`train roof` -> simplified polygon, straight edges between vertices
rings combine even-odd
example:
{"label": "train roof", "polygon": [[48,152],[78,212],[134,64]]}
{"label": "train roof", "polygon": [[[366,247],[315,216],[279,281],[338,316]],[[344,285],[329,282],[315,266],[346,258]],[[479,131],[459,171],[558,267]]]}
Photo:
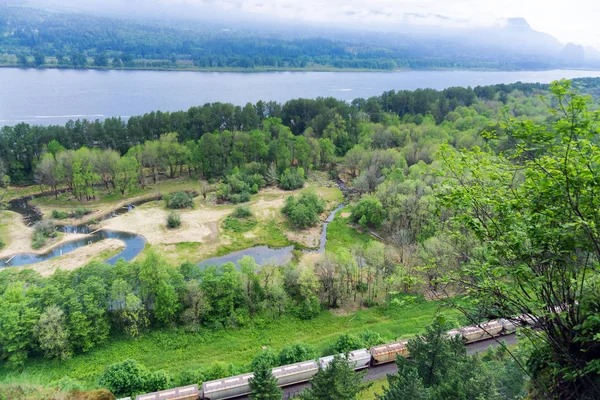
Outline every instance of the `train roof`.
{"label": "train roof", "polygon": [[136,396],[135,400],[164,400],[177,399],[196,395],[200,394],[199,393],[197,384],[192,385],[170,389],[152,393],[140,395]]}
{"label": "train roof", "polygon": [[370,352],[374,355],[390,352],[397,351],[406,347],[408,340],[402,340],[404,341],[399,341],[385,344],[371,347]]}
{"label": "train roof", "polygon": [[253,373],[244,374],[225,378],[207,382],[203,382],[203,389],[205,395],[212,392],[222,390],[228,388],[239,386],[247,385],[249,379],[253,377]]}
{"label": "train roof", "polygon": [[309,360],[311,361],[306,361],[294,364],[286,365],[278,367],[272,369],[272,373],[276,379],[284,376],[291,375],[301,372],[310,370],[314,370],[318,369],[318,364],[313,360]]}

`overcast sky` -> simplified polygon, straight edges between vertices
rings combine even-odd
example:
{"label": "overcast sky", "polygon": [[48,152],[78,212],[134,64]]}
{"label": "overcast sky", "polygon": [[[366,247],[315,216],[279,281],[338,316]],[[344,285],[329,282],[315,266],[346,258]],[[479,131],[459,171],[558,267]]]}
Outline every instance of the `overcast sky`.
{"label": "overcast sky", "polygon": [[[593,45],[600,50],[600,1],[596,0],[37,0],[42,2],[57,3],[79,7],[101,7],[107,9],[131,8],[134,4],[138,8],[185,13],[186,16],[205,16],[213,12],[221,14],[247,14],[271,18],[344,25],[360,23],[360,27],[369,24],[392,27],[398,23],[415,22],[415,17],[409,14],[429,14],[430,18],[418,18],[419,23],[436,25],[445,24],[472,26],[500,24],[503,18],[524,17],[534,29],[551,34],[564,43],[571,42],[584,45]],[[433,16],[440,15],[452,18],[455,21],[447,21]]]}

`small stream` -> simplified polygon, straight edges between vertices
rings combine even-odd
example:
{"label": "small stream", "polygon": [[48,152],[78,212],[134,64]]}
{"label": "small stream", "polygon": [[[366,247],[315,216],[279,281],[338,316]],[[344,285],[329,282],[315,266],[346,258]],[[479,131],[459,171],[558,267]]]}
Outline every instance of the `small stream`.
{"label": "small stream", "polygon": [[[289,246],[282,248],[273,248],[266,246],[257,246],[228,254],[223,256],[215,257],[203,261],[197,265],[203,267],[215,265],[221,265],[230,262],[239,267],[239,262],[243,257],[248,256],[253,257],[258,265],[269,265],[282,266],[290,262],[293,258],[293,254],[294,246]],[[341,204],[329,214],[323,225],[323,229],[320,236],[320,244],[318,250],[304,250],[305,253],[324,253],[327,239],[327,228],[329,223],[333,221],[336,215],[345,205]]]}
{"label": "small stream", "polygon": [[[125,232],[106,230],[95,231],[90,225],[84,224],[72,225],[57,226],[60,232],[71,234],[88,234],[88,236],[80,239],[67,242],[53,248],[47,252],[42,254],[28,253],[22,253],[12,257],[0,259],[0,268],[14,266],[23,266],[37,263],[49,260],[69,253],[79,248],[108,238],[121,240],[125,246],[123,250],[118,254],[105,261],[113,266],[122,257],[125,261],[129,261],[136,257],[144,248],[146,242],[143,236]],[[18,213],[22,216],[24,221],[27,225],[31,225],[41,220],[42,216],[38,209],[30,205],[29,201],[35,198],[33,197],[10,200],[8,210]],[[147,202],[154,201],[161,197],[157,196],[146,200],[131,203],[98,219],[102,221],[124,214],[132,210],[136,207]]]}
{"label": "small stream", "polygon": [[[59,226],[60,232],[69,233],[88,234],[87,237],[61,244],[42,254],[27,253],[19,254],[11,258],[0,259],[0,268],[14,266],[24,266],[49,260],[69,253],[81,247],[109,238],[121,240],[125,245],[124,249],[118,254],[105,261],[113,266],[121,258],[128,262],[134,258],[144,249],[146,241],[143,236],[126,232],[107,230],[96,231],[86,223],[80,225],[71,225]],[[289,246],[282,248],[273,248],[266,246],[257,246],[250,248],[205,260],[198,264],[201,267],[224,264],[230,262],[239,267],[239,261],[245,256],[252,256],[258,265],[272,264],[278,266],[285,265],[293,259],[294,246]],[[42,220],[42,213],[28,202],[35,197],[29,197],[10,201],[8,210],[21,214],[25,223],[29,225]],[[343,208],[343,203],[331,212],[323,223],[323,229],[320,236],[319,250],[304,250],[305,253],[324,253],[327,239],[327,227],[334,219],[337,212]],[[138,206],[147,202],[158,200],[160,196],[129,204],[102,217],[100,222],[126,213]],[[344,183],[338,182],[340,189],[346,193]]]}

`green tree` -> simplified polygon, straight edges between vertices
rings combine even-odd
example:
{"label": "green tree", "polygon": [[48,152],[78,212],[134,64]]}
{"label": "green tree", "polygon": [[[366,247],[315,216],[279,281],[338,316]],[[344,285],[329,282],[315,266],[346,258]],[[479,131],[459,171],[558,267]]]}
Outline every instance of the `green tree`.
{"label": "green tree", "polygon": [[282,399],[282,391],[278,386],[277,379],[273,376],[270,365],[266,362],[262,361],[253,367],[253,377],[249,379],[249,384],[251,391],[250,398],[254,400],[278,400]]}
{"label": "green tree", "polygon": [[119,159],[115,167],[115,178],[114,183],[123,196],[125,195],[126,191],[130,191],[134,189],[138,181],[138,171],[140,167],[139,163],[134,157],[128,156],[124,156]]}
{"label": "green tree", "polygon": [[298,197],[292,196],[288,197],[282,211],[292,222],[297,227],[301,229],[316,225],[318,223],[320,214],[324,212],[325,206],[324,200],[320,198],[316,192],[312,191],[305,193],[301,193]]}
{"label": "green tree", "polygon": [[332,399],[341,400],[354,400],[359,398],[360,393],[370,387],[372,383],[367,383],[361,382],[367,372],[356,373],[348,361],[337,354],[329,364],[326,369],[320,369],[316,375],[310,381],[311,387],[303,391],[299,397],[304,400],[328,400]]}
{"label": "green tree", "polygon": [[366,227],[377,228],[381,226],[385,218],[385,212],[381,203],[377,197],[373,196],[363,196],[352,210],[351,220],[356,223],[359,223],[361,226]]}
{"label": "green tree", "polygon": [[144,366],[133,360],[127,360],[120,363],[113,364],[107,367],[101,375],[99,379],[99,384],[104,387],[108,388],[115,396],[128,396],[133,397],[137,394],[144,393],[148,372]]}
{"label": "green tree", "polygon": [[34,301],[28,295],[29,291],[22,282],[16,282],[10,284],[0,297],[0,358],[6,361],[10,367],[18,367],[22,365],[27,358],[29,354],[34,348],[35,337],[34,333],[40,315],[40,311],[36,306]]}
{"label": "green tree", "polygon": [[399,360],[397,361],[398,369],[398,373],[393,375],[388,375],[388,387],[384,388],[383,395],[377,395],[377,399],[382,400],[428,400],[429,396],[427,391],[423,384],[422,380],[414,367],[415,366],[403,361]]}
{"label": "green tree", "polygon": [[50,306],[42,313],[37,324],[36,335],[40,347],[43,351],[46,357],[64,359],[69,358],[71,354],[71,349],[69,339],[69,332],[67,328],[64,312],[58,306]]}
{"label": "green tree", "polygon": [[303,344],[295,344],[293,345],[287,345],[280,351],[279,356],[279,365],[285,365],[292,364],[308,360],[314,359],[316,356],[314,349],[307,345]]}
{"label": "green tree", "polygon": [[582,328],[586,321],[597,319],[598,313],[580,306],[591,298],[599,299],[597,293],[593,293],[600,253],[600,216],[597,212],[600,205],[600,147],[597,142],[598,114],[588,109],[589,99],[580,96],[571,87],[571,83],[562,81],[551,84],[555,107],[549,125],[539,125],[529,120],[512,120],[502,126],[502,132],[486,135],[493,144],[498,139],[513,145],[500,156],[494,156],[477,149],[459,153],[444,147],[442,155],[450,180],[441,199],[443,205],[454,212],[451,228],[463,238],[466,232],[474,238],[476,249],[470,263],[461,270],[447,276],[451,282],[465,288],[468,294],[477,300],[476,315],[509,317],[522,314],[532,315],[542,334],[528,363],[535,387],[544,396],[566,398],[600,398],[600,383],[597,378],[600,368],[596,355],[600,350],[600,343],[591,330]]}

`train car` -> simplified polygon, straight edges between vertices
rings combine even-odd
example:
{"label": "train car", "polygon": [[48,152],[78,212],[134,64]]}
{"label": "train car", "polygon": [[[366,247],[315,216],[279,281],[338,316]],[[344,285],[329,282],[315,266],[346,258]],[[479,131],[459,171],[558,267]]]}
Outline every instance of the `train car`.
{"label": "train car", "polygon": [[[349,357],[348,359],[354,370],[358,370],[366,368],[370,365],[371,359],[371,355],[367,349],[354,350],[356,351],[349,352]],[[327,356],[325,357],[319,358],[318,364],[321,369],[326,369],[333,360],[335,356]],[[340,354],[341,358],[346,356],[344,354]]]}
{"label": "train car", "polygon": [[294,364],[273,368],[272,373],[278,382],[278,386],[283,387],[291,384],[295,384],[308,381],[311,378],[318,372],[318,365],[316,361],[312,360]]}
{"label": "train car", "polygon": [[197,400],[200,395],[197,384],[192,385],[170,389],[152,393],[135,396],[135,400]]}
{"label": "train car", "polygon": [[[249,379],[253,377],[253,373],[250,373],[203,383],[203,399],[211,400],[228,399],[237,397],[249,394],[251,391],[249,383]],[[278,367],[272,369],[273,376],[277,379],[278,385],[282,387],[307,381],[317,373],[319,368],[317,362],[311,360],[294,364],[286,365]]]}
{"label": "train car", "polygon": [[250,390],[248,380],[253,377],[253,373],[249,373],[240,375],[216,380],[212,381],[204,382],[202,386],[203,398],[207,400],[213,400],[228,399],[249,394]]}
{"label": "train car", "polygon": [[395,362],[397,356],[408,357],[408,350],[406,346],[409,340],[403,340],[405,341],[400,341],[371,347],[370,351],[372,359],[371,360],[371,365],[377,365],[391,362]]}
{"label": "train car", "polygon": [[497,336],[502,332],[503,328],[501,324],[496,320],[492,320],[487,322],[480,325],[476,325],[465,327],[460,329],[461,334],[466,343],[469,343],[487,339]]}
{"label": "train car", "polygon": [[517,320],[500,318],[498,321],[502,326],[503,328],[503,333],[514,333],[517,329],[518,328],[522,326],[521,322]]}

